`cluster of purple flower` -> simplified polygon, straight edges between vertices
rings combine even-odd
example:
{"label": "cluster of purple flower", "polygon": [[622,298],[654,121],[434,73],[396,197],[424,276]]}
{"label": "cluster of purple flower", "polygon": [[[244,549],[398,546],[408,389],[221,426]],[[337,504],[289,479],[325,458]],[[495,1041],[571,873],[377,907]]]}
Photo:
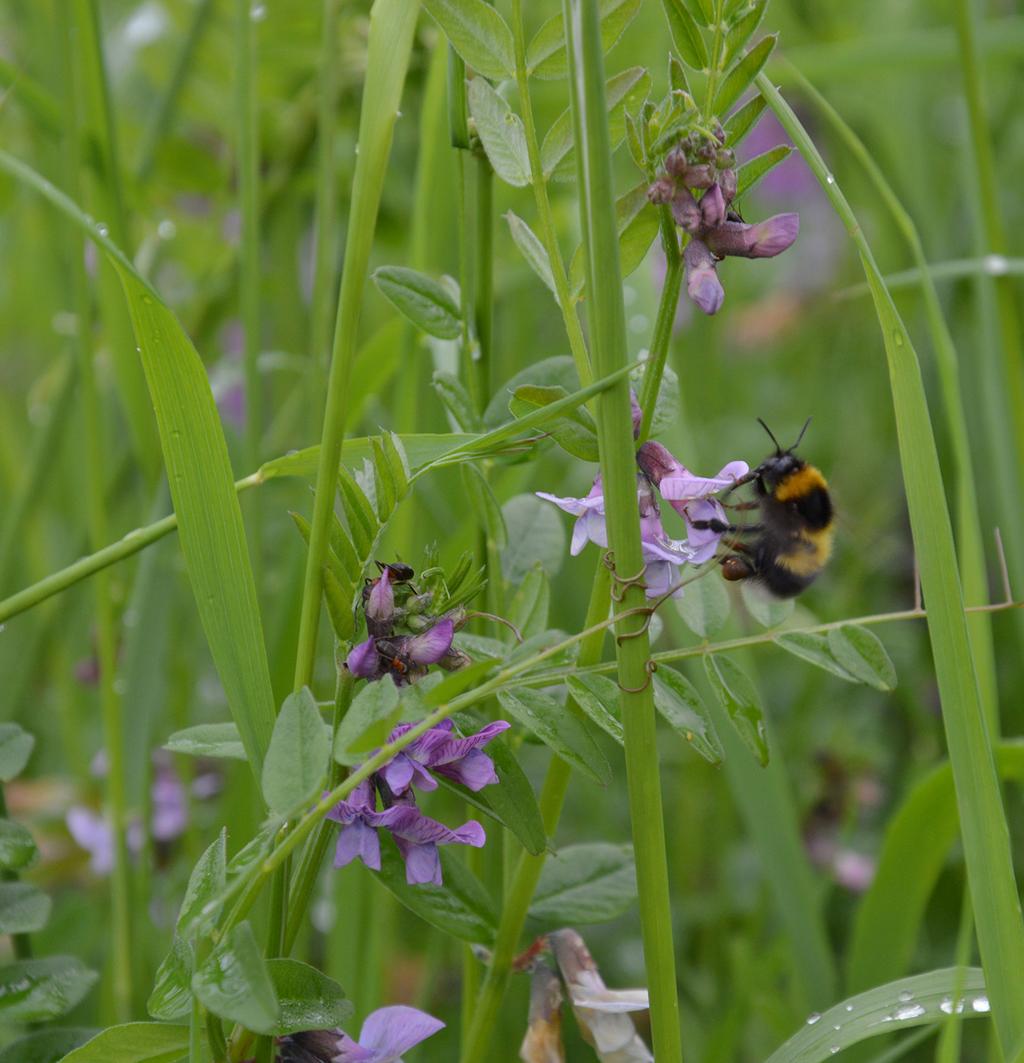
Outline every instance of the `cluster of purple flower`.
{"label": "cluster of purple flower", "polygon": [[[700,477],[690,472],[660,443],[648,441],[638,449],[637,497],[640,516],[642,553],[645,564],[646,597],[653,598],[667,594],[678,580],[678,573],[684,564],[700,565],[715,554],[721,534],[704,525],[712,521],[728,523],[721,503],[712,496],[729,487],[748,472],[748,464],[742,461],[730,461],[714,477]],[[560,497],[542,491],[536,494],[578,518],[573,530],[570,552],[575,557],[589,541],[603,548],[608,547],[604,500],[600,474],[585,498]],[[685,540],[672,540],[663,529],[655,487],[662,497],[683,519],[688,529]],[[672,596],[680,596],[683,590],[677,587]]]}
{"label": "cluster of purple flower", "polygon": [[[493,721],[474,734],[463,737],[456,734],[450,719],[426,730],[357,787],[327,815],[342,825],[333,862],[338,869],[358,858],[370,869],[381,870],[380,829],[390,832],[404,860],[408,884],[442,884],[439,844],[464,844],[481,848],[487,839],[482,825],[473,819],[454,830],[423,814],[416,805],[414,789],[427,792],[437,789],[439,775],[476,791],[499,781],[491,758],[480,748],[511,726],[505,721]],[[451,670],[469,662],[467,656],[452,646],[454,632],[467,618],[463,610],[439,618],[428,616],[429,595],[418,595],[411,583],[414,573],[407,565],[379,565],[382,574],[367,585],[362,599],[369,637],[350,651],[346,665],[354,676],[376,682],[389,674],[397,685],[409,684],[424,676],[432,663]],[[413,724],[403,723],[391,731],[389,743],[410,730]],[[399,633],[398,625],[423,628],[417,633]]]}
{"label": "cluster of purple flower", "polygon": [[[717,274],[717,263],[727,256],[754,258],[775,257],[793,244],[799,232],[799,216],[794,213],[779,214],[757,224],[747,224],[729,207],[738,192],[734,153],[725,147],[725,135],[720,129],[714,140],[693,132],[666,156],[663,171],[647,191],[650,201],[670,206],[674,221],[690,236],[684,252],[685,275],[689,297],[707,314],[716,314],[724,300],[724,290]],[[693,194],[695,190],[702,193],[698,200]]]}
{"label": "cluster of purple flower", "polygon": [[277,1047],[277,1063],[400,1063],[403,1055],[444,1027],[443,1022],[418,1009],[405,1006],[391,1006],[378,1009],[367,1016],[357,1041],[339,1029],[307,1031],[280,1038]]}

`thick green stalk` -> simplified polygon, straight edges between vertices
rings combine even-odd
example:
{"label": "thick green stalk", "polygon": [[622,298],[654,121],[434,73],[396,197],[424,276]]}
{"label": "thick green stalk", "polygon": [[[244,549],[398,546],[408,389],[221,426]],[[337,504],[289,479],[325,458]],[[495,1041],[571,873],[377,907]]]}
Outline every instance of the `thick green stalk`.
{"label": "thick green stalk", "polygon": [[197,0],[187,32],[175,60],[171,76],[165,89],[145,128],[141,141],[136,169],[136,180],[143,183],[148,179],[152,171],[159,145],[171,127],[180,97],[213,11],[213,0]]}
{"label": "thick green stalk", "polygon": [[322,594],[322,578],[342,447],[351,367],[356,352],[358,319],[379,204],[419,6],[404,0],[376,0],[371,11],[367,74],[363,95],[357,156],[329,377],[301,611],[294,685],[297,690],[310,682],[313,672]]}
{"label": "thick green stalk", "polygon": [[317,145],[318,159],[315,216],[315,257],[310,330],[310,363],[308,369],[310,388],[309,410],[319,415],[319,404],[327,379],[329,359],[330,334],[336,267],[335,235],[337,194],[334,152],[339,73],[337,49],[340,0],[324,0],[323,7],[317,121]]}
{"label": "thick green stalk", "polygon": [[[957,352],[945,318],[917,228],[911,216],[900,201],[873,156],[857,135],[831,105],[803,75],[793,70],[797,83],[826,118],[866,171],[904,238],[916,266],[939,377],[943,413],[951,446],[955,471],[956,525],[964,598],[974,604],[985,604],[989,599],[987,574],[967,422],[962,399]],[[981,695],[992,740],[997,741],[999,733],[998,693],[991,621],[985,613],[971,616],[969,625]]]}
{"label": "thick green stalk", "polygon": [[[625,738],[625,759],[651,1017],[654,1056],[664,1063],[682,1059],[672,920],[653,695],[651,687],[649,638],[641,615],[633,615],[618,624],[618,673]],[[599,378],[621,367],[627,360],[626,336],[600,26],[598,0],[563,0],[580,200],[580,214],[587,278],[587,303],[594,371]],[[637,495],[637,475],[628,383],[624,380],[597,397],[596,412],[608,538],[625,607],[640,608],[645,604]]]}
{"label": "thick green stalk", "polygon": [[542,166],[539,141],[532,106],[526,63],[526,46],[520,0],[512,0],[512,26],[514,38],[516,77],[531,173],[531,182],[539,215],[540,235],[549,259],[557,298],[580,382],[584,387],[593,380],[593,372],[581,326],[576,310],[558,241]]}
{"label": "thick green stalk", "polygon": [[683,262],[675,227],[667,208],[663,206],[660,210],[662,242],[666,258],[666,274],[660,298],[654,332],[647,359],[639,401],[643,414],[637,442],[641,445],[649,437],[658,394],[670,345],[678,305],[683,273]]}
{"label": "thick green stalk", "polygon": [[[482,1063],[487,1059],[495,1024],[502,1004],[521,935],[547,854],[535,855],[522,851],[506,892],[493,952],[479,996],[473,1003],[473,1019],[460,1063]],[[556,831],[572,771],[565,761],[552,755],[541,791],[539,802],[546,835],[551,839]],[[600,562],[596,568],[585,625],[589,630],[607,617],[610,599],[610,572]],[[595,663],[600,659],[605,631],[603,627],[582,641],[578,661],[583,666]],[[573,702],[570,696],[566,704],[567,711],[573,711]]]}
{"label": "thick green stalk", "polygon": [[885,344],[910,520],[928,614],[928,625],[960,815],[965,859],[974,903],[979,947],[992,1003],[992,1012],[1005,1058],[1015,1060],[1024,1045],[1024,929],[1014,876],[1007,825],[974,667],[950,522],[944,499],[944,489],[918,359],[854,213],[803,126],[767,76],[758,76],[757,86],[821,184],[858,249],[872,292]]}
{"label": "thick green stalk", "polygon": [[[96,619],[96,647],[99,664],[99,691],[104,742],[107,756],[106,794],[113,838],[114,862],[110,881],[112,912],[112,950],[108,963],[112,981],[114,1011],[118,1022],[128,1021],[132,1010],[133,978],[130,881],[126,836],[127,824],[124,735],[121,701],[115,685],[117,662],[117,630],[108,572],[100,571],[94,583]],[[109,458],[105,421],[97,386],[91,338],[91,302],[85,266],[83,237],[69,231],[67,238],[72,294],[77,324],[73,341],[78,365],[78,390],[84,452],[86,518],[90,543],[96,548],[108,539],[104,492]],[[69,196],[78,199],[79,136],[78,81],[74,76],[66,78],[65,182]],[[58,33],[66,70],[73,70],[73,27],[68,24]]]}

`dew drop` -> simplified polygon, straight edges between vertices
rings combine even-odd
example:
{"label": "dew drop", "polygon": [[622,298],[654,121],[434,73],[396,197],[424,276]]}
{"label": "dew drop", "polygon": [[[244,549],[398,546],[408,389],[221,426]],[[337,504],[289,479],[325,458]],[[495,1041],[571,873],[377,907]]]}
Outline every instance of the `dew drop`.
{"label": "dew drop", "polygon": [[820,1021],[821,1017],[821,1013],[815,1012],[809,1015],[806,1020],[806,1024],[810,1026],[815,1024]]}
{"label": "dew drop", "polygon": [[171,219],[164,219],[158,224],[157,229],[158,236],[164,240],[172,240],[176,234],[176,225]]}
{"label": "dew drop", "polygon": [[895,1010],[895,1019],[899,1021],[907,1021],[924,1015],[926,1009],[920,1004],[909,1004]]}
{"label": "dew drop", "polygon": [[991,275],[998,276],[1006,274],[1009,268],[1009,262],[1005,256],[998,254],[989,254],[984,257],[983,264],[985,271]]}
{"label": "dew drop", "polygon": [[846,1012],[851,1013],[853,1012],[854,1008],[855,1007],[851,1004],[846,1004],[845,1009]]}
{"label": "dew drop", "polygon": [[898,1001],[901,1003],[907,1003],[913,999],[912,993],[906,990],[903,991],[898,994]]}
{"label": "dew drop", "polygon": [[402,112],[400,109],[395,111],[397,112],[395,114],[396,120],[401,118],[402,116]]}
{"label": "dew drop", "polygon": [[97,232],[99,236],[103,237],[107,237],[109,234],[109,228],[106,224],[102,223],[97,223],[95,227]]}
{"label": "dew drop", "polygon": [[972,1007],[975,1012],[982,1013],[988,1013],[990,1010],[990,1004],[987,996],[979,996],[973,1000]]}
{"label": "dew drop", "polygon": [[267,15],[267,9],[265,4],[259,3],[252,5],[250,11],[250,16],[253,21],[263,21]]}
{"label": "dew drop", "polygon": [[836,1032],[840,1032],[841,1030],[841,1025],[839,1024],[834,1024],[833,1027],[833,1031]]}
{"label": "dew drop", "polygon": [[951,1014],[953,1010],[953,1006],[951,998],[945,996],[939,1005],[940,1011],[946,1014]]}
{"label": "dew drop", "polygon": [[830,172],[826,176],[826,182],[830,185],[832,185],[836,182],[834,177]]}
{"label": "dew drop", "polygon": [[832,1045],[829,1049],[829,1054],[833,1055],[837,1054],[840,1050],[840,1045]]}

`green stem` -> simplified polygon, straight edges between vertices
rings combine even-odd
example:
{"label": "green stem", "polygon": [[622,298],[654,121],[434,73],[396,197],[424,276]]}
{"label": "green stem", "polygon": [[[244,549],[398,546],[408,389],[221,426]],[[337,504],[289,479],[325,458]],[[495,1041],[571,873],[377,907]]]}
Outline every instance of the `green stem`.
{"label": "green stem", "polygon": [[[653,1052],[664,1063],[682,1060],[672,921],[654,706],[649,668],[650,646],[645,624],[639,615],[631,615],[617,625],[617,653],[629,801],[648,988],[650,993]],[[620,368],[628,360],[610,144],[607,116],[598,0],[563,0],[580,197],[580,216],[585,252],[589,330],[595,374],[600,377]],[[637,494],[637,475],[628,382],[624,381],[602,392],[595,403],[608,536],[618,579],[628,581],[643,572]],[[627,610],[644,606],[644,588],[637,582],[620,583]]]}
{"label": "green stem", "polygon": [[960,813],[965,858],[974,903],[978,942],[1000,1043],[1006,1059],[1016,1059],[1024,1043],[1024,927],[1012,864],[1007,825],[974,666],[944,488],[916,352],[887,290],[870,248],[852,210],[802,124],[766,75],[757,77],[758,88],[820,182],[856,246],[872,292],[885,344],[912,533],[919,563],[924,598],[928,603],[928,628]]}
{"label": "green stem", "polygon": [[474,172],[475,198],[475,249],[476,281],[474,305],[474,320],[478,346],[477,357],[471,368],[478,398],[478,412],[482,413],[490,397],[492,389],[493,337],[494,206],[493,201],[494,174],[489,162],[482,154],[475,158]]}
{"label": "green stem", "polygon": [[371,13],[367,71],[360,119],[359,148],[354,177],[344,262],[339,297],[316,482],[309,547],[303,589],[294,682],[295,690],[307,685],[312,678],[322,595],[322,571],[325,560],[343,441],[351,367],[355,356],[360,307],[393,131],[410,54],[419,7],[404,0],[375,0]]}
{"label": "green stem", "polygon": [[[480,1063],[487,1058],[494,1027],[502,1004],[524,924],[547,854],[532,855],[524,850],[520,855],[505,897],[492,956],[480,993],[473,1006],[473,1021],[466,1039],[461,1063]],[[569,765],[556,755],[551,757],[541,792],[539,804],[546,835],[551,839],[556,831],[571,774]],[[592,630],[607,615],[609,606],[610,572],[600,561],[596,567],[585,627]],[[605,627],[593,631],[581,644],[579,663],[584,666],[598,661],[602,651]],[[572,711],[574,703],[571,697],[567,697],[567,709]]]}
{"label": "green stem", "polygon": [[205,1063],[204,1054],[203,1020],[202,1007],[197,997],[193,995],[191,1001],[189,1032],[189,1063]]}
{"label": "green stem", "polygon": [[683,262],[675,227],[667,208],[663,207],[659,210],[662,242],[666,257],[666,274],[660,298],[654,332],[646,364],[639,401],[642,411],[642,418],[637,443],[642,444],[649,437],[658,394],[667,358],[678,305],[683,274]]}
{"label": "green stem", "polygon": [[[857,135],[812,84],[799,71],[793,70],[796,82],[824,115],[866,171],[904,238],[916,266],[939,376],[943,412],[950,440],[956,476],[956,521],[961,577],[965,599],[981,604],[989,601],[987,573],[966,416],[962,399],[957,351],[945,318],[917,228],[872,155]],[[994,649],[991,624],[987,614],[979,613],[970,618],[970,632],[982,699],[992,740],[997,741],[1000,727]]]}
{"label": "green stem", "polygon": [[710,67],[707,79],[704,106],[702,110],[704,122],[709,122],[712,116],[718,80],[721,69],[722,26],[723,24],[721,0],[715,0],[715,23],[713,32]]}
{"label": "green stem", "polygon": [[[117,629],[108,573],[99,572],[94,585],[101,716],[108,768],[106,777],[107,799],[113,838],[114,862],[110,883],[112,911],[112,955],[108,963],[112,980],[114,1013],[119,1022],[127,1021],[132,1011],[133,976],[131,891],[126,836],[128,816],[125,783],[124,725],[121,702],[115,684],[117,664]],[[68,240],[72,294],[77,323],[73,342],[77,358],[86,488],[85,492],[89,542],[96,548],[108,538],[104,491],[108,460],[107,435],[97,385],[91,340],[91,301],[85,269],[83,237],[69,233]],[[78,86],[74,77],[65,78],[67,123],[65,142],[65,178],[69,195],[78,200],[79,134]],[[59,35],[66,70],[73,70],[74,28],[69,22]]]}
{"label": "green stem", "polygon": [[581,326],[570,289],[562,255],[559,246],[544,175],[528,80],[524,26],[521,11],[521,0],[512,0],[512,25],[514,37],[516,81],[521,107],[533,188],[539,217],[540,237],[548,254],[558,302],[581,386],[586,386],[593,378],[591,364]]}
{"label": "green stem", "polygon": [[[16,958],[20,960],[30,959],[32,955],[31,937],[29,933],[16,933],[11,935],[12,949]],[[5,787],[0,783],[0,820],[6,820],[8,816]],[[4,882],[16,882],[19,878],[18,873],[14,871],[4,871],[1,877]]]}
{"label": "green stem", "polygon": [[335,284],[335,236],[337,193],[334,153],[339,74],[337,51],[340,0],[324,0],[323,7],[317,121],[317,145],[318,159],[315,216],[315,257],[310,330],[311,338],[308,374],[310,386],[309,412],[319,414],[320,398],[323,394],[328,372],[331,318],[333,306],[332,292]]}
{"label": "green stem", "polygon": [[[243,330],[243,363],[246,407],[245,438],[246,465],[258,467],[263,415],[262,389],[258,363],[260,344],[260,255],[259,198],[259,157],[254,20],[250,0],[236,0],[235,24],[236,42],[236,77],[237,175],[241,222],[240,274],[239,279],[241,321]],[[251,553],[258,572],[261,553],[259,506],[250,512]]]}

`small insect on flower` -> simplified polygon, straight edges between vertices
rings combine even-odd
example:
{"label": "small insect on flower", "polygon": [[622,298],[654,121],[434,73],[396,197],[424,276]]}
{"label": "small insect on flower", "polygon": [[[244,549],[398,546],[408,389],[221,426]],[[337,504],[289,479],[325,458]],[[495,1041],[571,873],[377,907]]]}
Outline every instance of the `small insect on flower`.
{"label": "small insect on flower", "polygon": [[761,584],[775,597],[792,598],[805,590],[819,575],[831,555],[834,533],[834,511],[827,483],[821,471],[794,454],[810,422],[809,418],[794,444],[784,451],[764,422],[758,419],[776,447],[776,451],[734,484],[734,488],[749,482],[755,483],[755,501],[732,504],[732,509],[758,509],[761,519],[754,523],[735,525],[715,519],[693,525],[736,537],[729,545],[733,551],[721,561],[723,576],[730,581],[751,579]]}

